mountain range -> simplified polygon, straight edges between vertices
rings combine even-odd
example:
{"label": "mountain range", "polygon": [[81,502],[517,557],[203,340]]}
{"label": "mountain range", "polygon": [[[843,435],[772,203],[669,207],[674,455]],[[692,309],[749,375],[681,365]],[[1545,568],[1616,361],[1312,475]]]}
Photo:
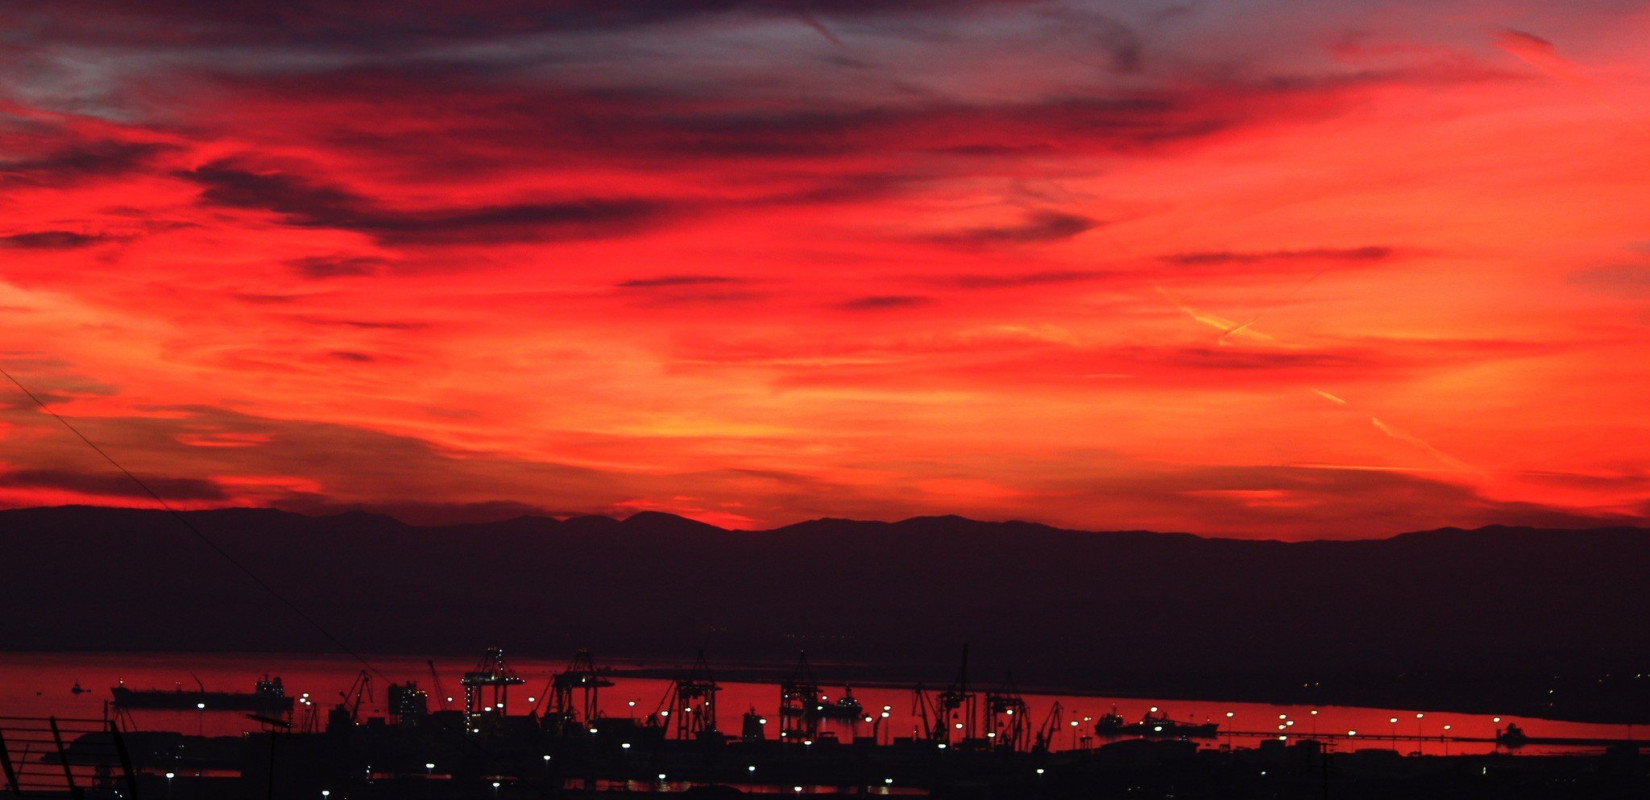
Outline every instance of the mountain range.
{"label": "mountain range", "polygon": [[893,523],[822,519],[768,531],[730,531],[668,514],[646,512],[630,517],[523,518],[482,524],[422,528],[366,512],[314,517],[261,508],[183,512],[187,525],[167,512],[93,507],[0,510],[0,603],[8,618],[0,650],[329,652],[341,642],[358,653],[469,654],[499,644],[520,655],[555,658],[585,647],[597,653],[682,660],[702,649],[714,660],[786,662],[802,650],[839,680],[946,681],[967,644],[981,685],[1013,675],[1020,686],[1215,699],[1367,704],[1641,722],[1650,714],[1650,530],[1441,529],[1376,540],[1286,542],[1222,539],[1138,531],[1082,532],[1025,523],[928,516]]}

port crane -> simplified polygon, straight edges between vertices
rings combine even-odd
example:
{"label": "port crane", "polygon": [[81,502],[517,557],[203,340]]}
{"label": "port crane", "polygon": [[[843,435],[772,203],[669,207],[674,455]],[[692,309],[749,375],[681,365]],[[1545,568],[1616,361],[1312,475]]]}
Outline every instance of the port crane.
{"label": "port crane", "polygon": [[1010,674],[996,691],[987,693],[985,702],[989,744],[994,749],[1020,751],[1030,745],[1030,726],[1028,706],[1016,687]]}
{"label": "port crane", "polygon": [[939,693],[931,696],[919,685],[914,691],[914,704],[923,728],[922,733],[927,740],[940,744],[951,743],[953,732],[960,734],[959,741],[973,743],[977,738],[977,695],[970,687],[968,675],[968,646],[964,644],[958,680]]}
{"label": "port crane", "polygon": [[1059,735],[1063,719],[1063,705],[1057,700],[1052,703],[1048,713],[1035,735],[1032,745],[1033,752],[1046,753],[1053,749],[1054,739]]}
{"label": "port crane", "polygon": [[712,677],[703,652],[701,650],[689,673],[672,681],[654,714],[669,727],[671,715],[675,716],[674,724],[675,738],[679,740],[693,739],[717,733],[715,697],[721,688]]}
{"label": "port crane", "polygon": [[[462,676],[461,683],[465,691],[465,711],[467,718],[486,712],[504,716],[509,686],[526,683],[506,664],[501,648],[494,647],[487,649],[475,668]],[[490,697],[484,698],[490,688]]]}
{"label": "port crane", "polygon": [[[535,714],[548,698],[549,706],[544,718],[547,722],[553,718],[564,724],[580,723],[594,727],[599,717],[599,689],[614,686],[612,681],[603,676],[594,664],[592,656],[588,650],[579,649],[566,669],[552,676],[546,687],[545,694],[534,707]],[[580,695],[575,702],[575,694]]]}
{"label": "port crane", "polygon": [[357,675],[348,689],[340,693],[341,703],[330,712],[328,727],[347,725],[352,726],[359,723],[359,712],[364,698],[373,703],[371,683],[371,676],[367,670],[361,670]]}
{"label": "port crane", "polygon": [[433,660],[427,660],[427,664],[432,683],[432,686],[436,693],[441,710],[445,712],[450,710],[451,697],[446,694],[440,680],[439,675]]}
{"label": "port crane", "polygon": [[799,660],[791,675],[780,686],[780,700],[779,711],[781,740],[802,742],[810,741],[818,735],[821,711],[823,711],[822,694],[815,680],[805,652],[799,653]]}

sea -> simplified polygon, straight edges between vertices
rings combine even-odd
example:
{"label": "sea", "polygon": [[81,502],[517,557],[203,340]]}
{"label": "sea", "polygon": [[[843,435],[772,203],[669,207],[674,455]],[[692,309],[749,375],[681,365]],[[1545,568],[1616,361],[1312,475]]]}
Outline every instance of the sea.
{"label": "sea", "polygon": [[[0,653],[0,729],[8,718],[108,719],[117,715],[111,700],[110,687],[251,692],[259,679],[280,678],[287,694],[308,700],[297,705],[293,727],[324,726],[327,711],[344,700],[366,671],[369,686],[360,693],[360,718],[386,715],[387,683],[415,684],[429,695],[429,709],[464,708],[459,677],[478,666],[475,659],[273,654],[125,653]],[[1268,739],[1320,739],[1339,753],[1375,748],[1419,755],[1464,755],[1496,752],[1496,733],[1516,724],[1529,737],[1584,740],[1631,740],[1644,732],[1631,726],[1560,721],[1511,715],[1412,709],[1287,705],[1178,698],[1125,697],[1096,694],[1023,694],[1029,731],[1052,731],[1051,750],[1094,748],[1113,741],[1094,735],[1094,720],[1113,712],[1132,722],[1151,712],[1182,722],[1219,724],[1219,736],[1199,743],[1205,748],[1251,748]],[[614,685],[599,690],[601,716],[640,719],[672,710],[663,706],[672,673],[686,674],[692,663],[632,658],[604,658],[597,661]],[[820,681],[825,703],[851,692],[873,722],[831,723],[839,740],[873,736],[881,742],[918,735],[924,723],[912,686],[836,686]],[[720,681],[715,708],[719,730],[738,735],[742,716],[750,710],[767,720],[767,736],[778,736],[779,683],[791,673],[789,665],[721,665],[746,676],[772,669],[771,681]],[[120,721],[129,730],[166,730],[198,735],[229,736],[260,729],[243,711],[208,710],[132,710]],[[504,713],[523,715],[546,707],[551,676],[567,668],[566,660],[509,659],[509,667],[525,682],[510,689]],[[1578,745],[1526,745],[1522,754],[1596,753],[1602,747]],[[982,697],[997,688],[987,684],[976,687]],[[981,722],[980,736],[991,734],[990,723]]]}

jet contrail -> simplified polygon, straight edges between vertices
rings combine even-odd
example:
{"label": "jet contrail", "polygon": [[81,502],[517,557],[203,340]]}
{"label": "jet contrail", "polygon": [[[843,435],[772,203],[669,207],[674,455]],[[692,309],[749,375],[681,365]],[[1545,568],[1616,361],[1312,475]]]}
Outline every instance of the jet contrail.
{"label": "jet contrail", "polygon": [[1250,330],[1247,323],[1241,325],[1233,320],[1216,315],[1201,312],[1180,302],[1159,285],[1154,284],[1153,288],[1172,304],[1197,322],[1216,328],[1223,332],[1221,339],[1223,344],[1225,337],[1239,333],[1263,341],[1274,341],[1273,337],[1262,332]]}
{"label": "jet contrail", "polygon": [[1376,428],[1389,437],[1406,442],[1421,448],[1449,467],[1460,471],[1473,472],[1477,471],[1465,463],[1447,454],[1414,435],[1392,426],[1376,417],[1371,417],[1371,422]]}
{"label": "jet contrail", "polygon": [[1265,308],[1256,314],[1247,321],[1227,331],[1217,340],[1217,344],[1226,345],[1226,339],[1236,333],[1245,331],[1263,316],[1282,304],[1287,302],[1318,277],[1324,273],[1325,269],[1321,269],[1298,285],[1281,300]]}
{"label": "jet contrail", "polygon": [[1314,387],[1311,391],[1327,400],[1345,407],[1350,404],[1347,401],[1335,395]]}

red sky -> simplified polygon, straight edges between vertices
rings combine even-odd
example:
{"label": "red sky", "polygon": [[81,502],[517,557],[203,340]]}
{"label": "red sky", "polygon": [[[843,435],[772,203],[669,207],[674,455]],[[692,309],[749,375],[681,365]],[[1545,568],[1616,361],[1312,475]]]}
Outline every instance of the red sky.
{"label": "red sky", "polygon": [[[334,17],[295,3],[69,0],[0,9],[0,364],[177,506],[266,505],[313,513],[365,507],[419,522],[660,509],[731,527],[764,528],[820,516],[889,519],[940,512],[1095,529],[1140,528],[1285,539],[1369,536],[1443,525],[1644,523],[1650,511],[1650,358],[1650,10],[1624,3],[1414,3],[736,2],[366,2]],[[93,452],[13,390],[0,396],[0,505],[144,502]]]}

